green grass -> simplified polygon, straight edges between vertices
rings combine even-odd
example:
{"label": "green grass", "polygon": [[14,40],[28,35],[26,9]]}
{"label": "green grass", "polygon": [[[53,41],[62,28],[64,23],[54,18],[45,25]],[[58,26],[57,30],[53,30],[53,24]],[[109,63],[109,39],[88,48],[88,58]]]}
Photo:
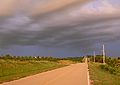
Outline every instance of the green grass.
{"label": "green grass", "polygon": [[100,68],[100,65],[102,64],[96,63],[89,63],[90,77],[90,78],[93,82],[93,84],[91,85],[120,85],[120,76],[112,74],[111,73],[104,70]]}
{"label": "green grass", "polygon": [[4,59],[0,59],[0,83],[3,83],[4,82],[13,80],[21,78],[27,76],[35,74],[46,71],[61,67],[65,66],[64,64],[56,63],[58,62],[43,61],[32,60],[22,61],[16,60]]}

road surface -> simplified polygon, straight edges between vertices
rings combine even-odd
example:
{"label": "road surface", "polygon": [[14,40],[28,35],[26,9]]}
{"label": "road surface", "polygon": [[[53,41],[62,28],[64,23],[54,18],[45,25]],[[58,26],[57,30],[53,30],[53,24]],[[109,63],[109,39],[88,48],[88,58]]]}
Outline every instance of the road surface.
{"label": "road surface", "polygon": [[78,63],[80,64],[76,64],[61,68],[46,72],[31,76],[27,77],[17,80],[9,82],[2,84],[0,84],[1,85],[89,85],[88,82],[88,72],[87,63]]}

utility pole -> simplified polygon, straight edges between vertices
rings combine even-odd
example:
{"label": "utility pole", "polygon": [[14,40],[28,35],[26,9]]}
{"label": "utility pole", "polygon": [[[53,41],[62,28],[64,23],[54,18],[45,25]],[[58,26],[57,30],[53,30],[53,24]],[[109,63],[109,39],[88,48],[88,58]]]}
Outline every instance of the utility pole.
{"label": "utility pole", "polygon": [[105,64],[105,47],[103,43],[103,64]]}
{"label": "utility pole", "polygon": [[94,50],[94,61],[95,63],[96,54]]}

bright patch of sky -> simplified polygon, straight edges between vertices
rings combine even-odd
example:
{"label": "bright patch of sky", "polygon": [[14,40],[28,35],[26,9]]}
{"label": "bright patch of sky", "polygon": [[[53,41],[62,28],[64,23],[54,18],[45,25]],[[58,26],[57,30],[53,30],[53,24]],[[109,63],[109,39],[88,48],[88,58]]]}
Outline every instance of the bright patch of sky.
{"label": "bright patch of sky", "polygon": [[120,1],[119,0],[113,1],[115,0],[96,0],[87,4],[82,7],[82,9],[85,13],[85,11],[90,14],[109,14],[107,13],[111,14],[115,14],[116,12],[120,12],[119,10],[120,8]]}
{"label": "bright patch of sky", "polygon": [[115,6],[120,7],[120,0],[109,0],[111,4],[113,4]]}

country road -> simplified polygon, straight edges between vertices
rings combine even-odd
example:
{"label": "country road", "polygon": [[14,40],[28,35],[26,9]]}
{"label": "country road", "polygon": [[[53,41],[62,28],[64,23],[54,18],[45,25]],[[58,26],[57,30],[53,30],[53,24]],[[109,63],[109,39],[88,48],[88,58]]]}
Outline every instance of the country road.
{"label": "country road", "polygon": [[27,77],[17,80],[9,82],[2,84],[0,84],[1,85],[89,85],[88,82],[88,72],[87,63],[78,63],[80,64],[75,64],[65,67],[50,71],[41,73],[39,74]]}

